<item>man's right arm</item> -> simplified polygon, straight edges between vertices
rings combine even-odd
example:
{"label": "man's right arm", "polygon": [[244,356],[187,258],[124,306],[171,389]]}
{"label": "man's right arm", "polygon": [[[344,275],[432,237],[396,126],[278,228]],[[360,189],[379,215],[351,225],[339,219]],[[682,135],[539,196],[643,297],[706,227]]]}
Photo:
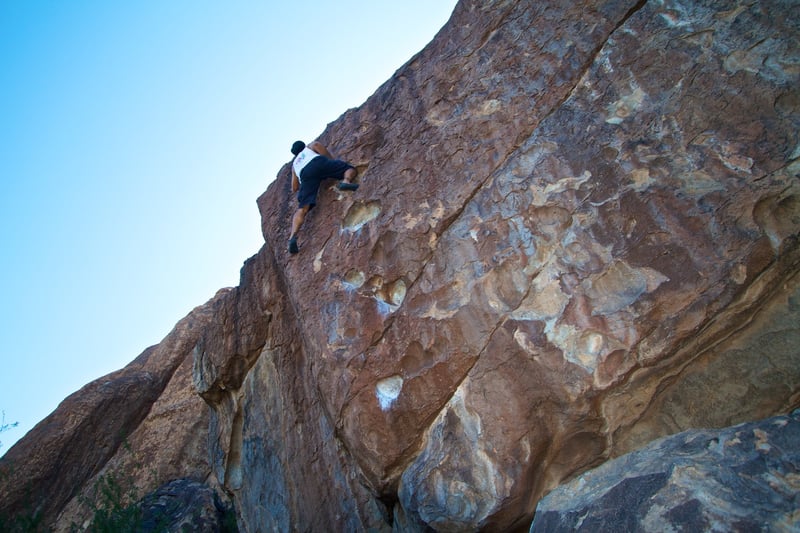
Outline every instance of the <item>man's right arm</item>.
{"label": "man's right arm", "polygon": [[329,159],[334,159],[333,157],[323,144],[317,141],[313,141],[308,147],[316,153],[324,156]]}

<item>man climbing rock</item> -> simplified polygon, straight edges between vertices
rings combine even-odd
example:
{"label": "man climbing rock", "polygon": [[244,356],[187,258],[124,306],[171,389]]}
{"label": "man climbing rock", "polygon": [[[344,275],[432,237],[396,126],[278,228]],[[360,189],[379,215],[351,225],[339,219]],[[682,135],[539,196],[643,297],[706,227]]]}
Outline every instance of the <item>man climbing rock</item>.
{"label": "man climbing rock", "polygon": [[291,153],[295,156],[292,162],[292,193],[296,192],[299,206],[293,215],[291,232],[289,240],[289,252],[293,254],[298,253],[297,234],[304,221],[306,215],[316,204],[317,194],[322,181],[326,179],[339,179],[338,189],[353,191],[359,186],[351,181],[357,177],[357,170],[350,164],[342,160],[334,159],[325,146],[315,140],[307,147],[303,141],[295,141],[291,148]]}

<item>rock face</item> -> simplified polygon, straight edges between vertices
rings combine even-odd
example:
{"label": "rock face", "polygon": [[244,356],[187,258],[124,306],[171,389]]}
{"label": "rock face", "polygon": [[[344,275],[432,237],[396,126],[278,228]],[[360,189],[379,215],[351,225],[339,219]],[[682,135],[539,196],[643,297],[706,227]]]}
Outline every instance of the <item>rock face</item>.
{"label": "rock face", "polygon": [[[289,222],[296,205],[290,192],[288,164],[258,201],[266,245],[243,266],[240,286],[222,293],[211,302],[212,315],[194,337],[192,377],[195,389],[210,406],[208,480],[233,498],[241,530],[527,530],[539,498],[567,479],[657,438],[695,427],[721,427],[789,412],[800,405],[800,162],[800,11],[793,1],[738,2],[599,0],[579,2],[461,2],[437,37],[363,104],[329,125],[319,140],[359,168],[361,187],[353,194],[326,187],[300,233],[300,254],[286,252]],[[89,477],[69,477],[70,492],[51,506],[50,517]],[[141,425],[130,422],[145,443],[165,422]]]}
{"label": "rock face", "polygon": [[531,531],[548,533],[586,531],[791,531],[800,527],[799,499],[800,459],[800,411],[790,416],[780,416],[757,423],[744,424],[722,431],[689,431],[653,442],[644,448],[611,461],[554,490],[540,502]]}
{"label": "rock face", "polygon": [[438,38],[360,108],[347,112],[321,139],[360,167],[362,187],[353,197],[330,190],[301,235],[301,255],[292,258],[284,252],[292,204],[285,170],[260,200],[264,235],[274,254],[303,337],[298,356],[342,445],[356,461],[368,487],[393,505],[399,520],[442,530],[509,529],[529,522],[538,498],[565,478],[661,436],[691,427],[727,425],[791,410],[798,403],[798,205],[798,19],[789,3],[746,4],[705,2],[586,2],[580,3],[462,2]]}

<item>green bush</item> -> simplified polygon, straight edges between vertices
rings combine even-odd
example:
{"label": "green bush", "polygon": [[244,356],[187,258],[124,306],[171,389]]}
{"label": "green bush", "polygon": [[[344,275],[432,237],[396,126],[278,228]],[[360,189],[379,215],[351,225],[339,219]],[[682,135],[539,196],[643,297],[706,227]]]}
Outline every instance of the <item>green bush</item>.
{"label": "green bush", "polygon": [[[85,503],[94,511],[89,531],[97,533],[125,533],[137,531],[141,521],[141,509],[135,504],[137,497],[132,478],[117,479],[113,474],[100,477],[95,487],[93,501]],[[134,502],[129,504],[125,502]]]}

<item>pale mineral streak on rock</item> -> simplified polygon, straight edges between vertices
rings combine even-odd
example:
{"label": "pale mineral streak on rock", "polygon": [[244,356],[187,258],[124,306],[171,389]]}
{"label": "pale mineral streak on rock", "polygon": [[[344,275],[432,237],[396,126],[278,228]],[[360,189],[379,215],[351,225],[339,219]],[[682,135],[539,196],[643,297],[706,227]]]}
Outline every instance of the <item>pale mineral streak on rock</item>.
{"label": "pale mineral streak on rock", "polygon": [[610,124],[620,124],[625,120],[631,118],[642,105],[646,97],[646,93],[636,84],[635,80],[631,80],[630,93],[625,95],[610,105],[607,109],[608,117],[605,121]]}
{"label": "pale mineral streak on rock", "polygon": [[543,189],[540,184],[532,184],[531,188],[534,195],[531,202],[535,205],[545,205],[548,201],[552,201],[552,196],[568,190],[578,190],[581,186],[592,178],[591,172],[585,169],[580,176],[571,176],[563,177],[552,183],[548,183]]}
{"label": "pale mineral streak on rock", "polygon": [[375,302],[378,313],[384,318],[398,310],[406,297],[407,287],[405,280],[401,278],[389,282],[379,275],[372,275],[368,279],[364,273],[353,268],[347,272],[339,285],[334,288],[343,289],[348,295],[348,299],[353,302],[353,296],[370,298]]}
{"label": "pale mineral streak on rock", "polygon": [[646,190],[655,183],[651,177],[649,169],[645,168],[637,168],[631,172],[630,176],[633,183],[633,189],[640,192]]}
{"label": "pale mineral streak on rock", "polygon": [[378,217],[381,212],[380,203],[377,201],[361,202],[363,201],[355,201],[349,208],[342,223],[342,231],[356,232],[361,229],[364,225]]}
{"label": "pale mineral streak on rock", "polygon": [[502,104],[499,100],[495,99],[491,99],[484,102],[481,106],[479,113],[482,115],[490,115],[496,112],[501,108]]}
{"label": "pale mineral streak on rock", "polygon": [[[491,450],[484,448],[487,443],[483,436],[480,417],[475,413],[469,411],[465,403],[466,385],[462,384],[432,424],[426,439],[426,445],[417,458],[404,472],[400,482],[399,495],[405,514],[439,531],[454,531],[474,528],[474,524],[481,524],[508,494],[508,480],[491,456]],[[451,469],[454,462],[458,464],[458,470]],[[429,467],[440,463],[444,468]],[[452,432],[457,432],[458,436],[453,437]]]}
{"label": "pale mineral streak on rock", "polygon": [[651,268],[633,268],[624,261],[615,261],[605,270],[599,274],[588,277],[582,283],[582,287],[592,304],[592,315],[608,315],[622,310],[634,304],[643,294],[653,292],[663,283],[670,280],[665,276]]}
{"label": "pale mineral streak on rock", "polygon": [[349,269],[345,274],[344,278],[344,282],[348,290],[353,290],[358,289],[363,286],[366,280],[366,276],[362,271],[355,269]]}
{"label": "pale mineral streak on rock", "polygon": [[314,272],[319,273],[322,269],[324,265],[322,259],[325,249],[324,245],[316,254],[312,263]]}
{"label": "pale mineral streak on rock", "polygon": [[743,284],[747,279],[747,266],[742,264],[738,264],[733,268],[732,275],[732,279],[738,284]]}
{"label": "pale mineral streak on rock", "polygon": [[560,280],[561,272],[551,263],[542,268],[532,281],[528,292],[526,296],[517,307],[510,311],[510,317],[517,320],[541,321],[551,326],[558,320],[569,302],[569,296],[562,291]]}
{"label": "pale mineral streak on rock", "polygon": [[782,244],[786,239],[800,233],[800,184],[795,183],[791,184],[784,190],[777,194],[763,198],[757,202],[753,208],[752,215],[754,221],[769,238],[774,251],[779,251]]}

